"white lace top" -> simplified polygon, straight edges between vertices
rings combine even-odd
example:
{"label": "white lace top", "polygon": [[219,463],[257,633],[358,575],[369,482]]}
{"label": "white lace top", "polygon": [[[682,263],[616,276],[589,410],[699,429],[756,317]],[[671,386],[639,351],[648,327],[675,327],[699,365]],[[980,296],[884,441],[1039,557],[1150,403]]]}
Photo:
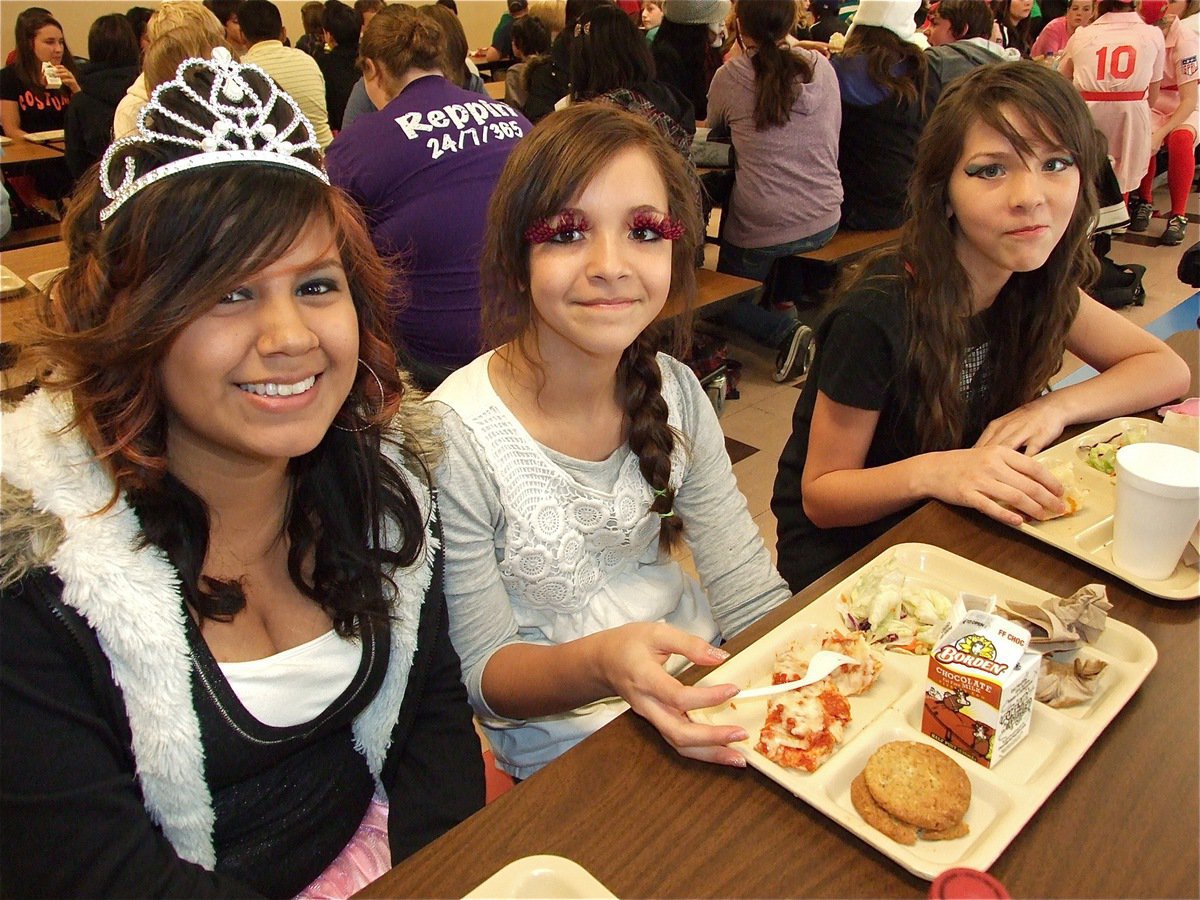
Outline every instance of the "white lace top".
{"label": "white lace top", "polygon": [[676,508],[705,589],[658,549],[659,517],[648,511],[654,496],[639,471],[637,457],[625,445],[601,462],[574,459],[536,443],[495,393],[487,373],[488,353],[449,377],[430,399],[442,403],[446,454],[437,474],[446,548],[446,586],[453,640],[462,660],[468,690],[502,767],[524,778],[623,710],[626,706],[611,700],[558,716],[517,723],[494,715],[481,692],[482,673],[492,653],[511,642],[560,643],[633,621],[664,621],[710,640],[732,634],[790,595],[775,571],[736,486],[715,414],[691,371],[666,355],[659,356],[669,423],[686,437],[674,453],[671,482],[677,491]]}

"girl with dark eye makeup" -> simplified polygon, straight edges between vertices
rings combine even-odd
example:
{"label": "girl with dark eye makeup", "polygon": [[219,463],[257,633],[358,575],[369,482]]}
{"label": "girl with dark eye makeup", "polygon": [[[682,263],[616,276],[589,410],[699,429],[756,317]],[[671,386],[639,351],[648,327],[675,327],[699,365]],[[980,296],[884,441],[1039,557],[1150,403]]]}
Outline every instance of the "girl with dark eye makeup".
{"label": "girl with dark eye makeup", "polygon": [[[605,103],[576,104],[545,119],[513,150],[492,199],[485,251],[483,321],[490,352],[450,376],[430,398],[442,416],[446,454],[436,474],[446,537],[446,579],[452,639],[463,660],[467,690],[502,769],[525,778],[629,707],[650,721],[682,755],[727,765],[744,766],[742,755],[727,744],[747,737],[740,729],[692,724],[685,711],[724,702],[736,687],[684,687],[672,677],[686,659],[711,666],[725,657],[715,646],[788,597],[737,487],[714,412],[692,371],[659,349],[656,324],[667,306],[684,323],[695,287],[694,252],[702,234],[698,204],[686,164],[674,147],[645,119]],[[690,550],[704,587],[685,574],[671,552],[682,545]]]}
{"label": "girl with dark eye makeup", "polygon": [[[1160,341],[1081,292],[1097,270],[1087,239],[1096,208],[1094,185],[1104,149],[1087,108],[1066,79],[1034,63],[1021,61],[982,67],[946,88],[921,139],[908,197],[912,210],[898,249],[870,259],[842,290],[841,300],[819,330],[817,356],[793,416],[793,433],[782,454],[771,506],[778,520],[779,569],[797,591],[877,537],[926,498],[968,506],[1009,525],[1064,514],[1063,485],[1032,456],[1052,443],[1066,426],[1141,410],[1177,398],[1190,381],[1186,364]],[[1102,373],[1087,381],[1049,393],[1045,388],[1068,350]]]}

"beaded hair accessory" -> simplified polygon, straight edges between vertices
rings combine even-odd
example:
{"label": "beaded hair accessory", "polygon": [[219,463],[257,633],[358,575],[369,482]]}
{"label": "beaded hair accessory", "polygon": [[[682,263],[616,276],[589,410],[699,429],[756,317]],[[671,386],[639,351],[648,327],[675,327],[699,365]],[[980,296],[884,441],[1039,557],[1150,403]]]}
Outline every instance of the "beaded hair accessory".
{"label": "beaded hair accessory", "polygon": [[[327,175],[317,166],[302,157],[303,152],[321,153],[314,129],[293,99],[258,66],[238,63],[225,47],[216,47],[210,61],[192,57],[179,65],[175,78],[158,86],[139,114],[137,132],[113,143],[103,155],[100,171],[101,189],[110,202],[98,214],[103,225],[122,205],[147,186],[182,171],[242,162],[252,162],[289,167],[312,175],[329,184]],[[196,152],[166,161],[161,158],[179,152],[178,148],[193,148]]]}

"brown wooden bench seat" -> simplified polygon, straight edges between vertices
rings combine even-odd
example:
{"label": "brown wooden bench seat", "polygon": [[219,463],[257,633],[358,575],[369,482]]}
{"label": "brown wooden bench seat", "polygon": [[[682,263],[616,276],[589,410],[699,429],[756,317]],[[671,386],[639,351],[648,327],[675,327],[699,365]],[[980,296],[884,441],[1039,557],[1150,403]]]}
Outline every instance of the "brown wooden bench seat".
{"label": "brown wooden bench seat", "polygon": [[900,228],[886,230],[872,231],[840,231],[825,245],[814,250],[795,254],[800,258],[837,266],[841,266],[873,251],[894,246],[899,242],[901,234]]}

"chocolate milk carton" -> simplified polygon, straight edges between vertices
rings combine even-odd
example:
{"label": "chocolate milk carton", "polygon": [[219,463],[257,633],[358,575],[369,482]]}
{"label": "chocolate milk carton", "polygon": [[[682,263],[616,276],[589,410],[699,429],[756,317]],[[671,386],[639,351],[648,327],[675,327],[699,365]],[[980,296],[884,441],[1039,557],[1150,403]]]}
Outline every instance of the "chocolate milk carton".
{"label": "chocolate milk carton", "polygon": [[1028,652],[1030,636],[1028,629],[990,612],[990,608],[965,610],[959,603],[933,649],[929,661],[921,729],[924,733],[990,769],[1028,733],[1041,655]]}

